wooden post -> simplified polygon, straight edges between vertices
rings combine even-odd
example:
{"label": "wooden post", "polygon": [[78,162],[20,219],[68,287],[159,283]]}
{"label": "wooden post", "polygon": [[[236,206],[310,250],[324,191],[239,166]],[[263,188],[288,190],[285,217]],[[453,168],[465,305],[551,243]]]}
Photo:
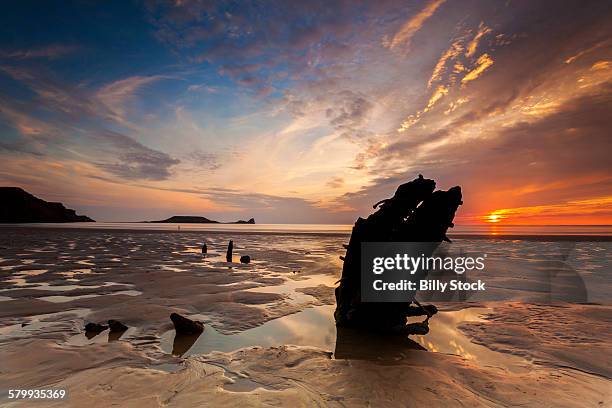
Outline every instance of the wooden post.
{"label": "wooden post", "polygon": [[228,246],[226,256],[226,261],[228,262],[232,262],[233,243],[233,242],[234,241],[230,240]]}

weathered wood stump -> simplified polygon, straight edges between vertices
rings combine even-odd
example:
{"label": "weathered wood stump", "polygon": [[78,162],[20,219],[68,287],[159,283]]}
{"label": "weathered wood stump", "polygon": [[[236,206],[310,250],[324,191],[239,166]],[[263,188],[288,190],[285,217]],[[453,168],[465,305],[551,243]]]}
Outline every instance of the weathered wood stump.
{"label": "weathered wood stump", "polygon": [[176,313],[171,313],[170,318],[174,325],[177,334],[186,335],[198,334],[203,332],[204,326],[201,322],[192,320],[182,316]]}
{"label": "weathered wood stump", "polygon": [[121,332],[125,331],[129,328],[121,322],[117,320],[108,320],[108,325],[110,333],[111,332]]}
{"label": "weathered wood stump", "polygon": [[411,334],[424,334],[427,322],[407,325],[407,316],[424,315],[430,316],[438,310],[433,306],[412,306],[416,293],[409,294],[406,303],[361,302],[361,242],[436,242],[449,241],[446,235],[447,229],[454,226],[452,222],[457,209],[462,203],[461,189],[457,186],[445,191],[435,191],[435,182],[420,175],[417,179],[399,186],[393,198],[380,201],[373,207],[378,210],[365,219],[359,218],[355,223],[346,252],[340,284],[335,291],[337,307],[335,313],[336,324],[340,327],[360,327],[373,330]]}
{"label": "weathered wood stump", "polygon": [[232,262],[233,258],[232,259],[233,251],[233,242],[231,239],[228,244],[228,246],[226,254],[226,261],[228,262]]}
{"label": "weathered wood stump", "polygon": [[92,322],[90,322],[85,325],[85,330],[86,332],[98,334],[103,331],[109,328],[105,325]]}

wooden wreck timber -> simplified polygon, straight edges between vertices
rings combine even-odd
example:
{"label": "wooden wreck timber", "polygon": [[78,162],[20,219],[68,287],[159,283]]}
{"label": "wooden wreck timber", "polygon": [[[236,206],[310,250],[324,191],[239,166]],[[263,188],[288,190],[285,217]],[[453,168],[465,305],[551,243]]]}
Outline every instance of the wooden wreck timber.
{"label": "wooden wreck timber", "polygon": [[[393,198],[383,200],[374,205],[377,210],[366,219],[360,218],[355,223],[346,251],[340,284],[335,291],[337,307],[335,313],[336,325],[340,327],[355,327],[384,332],[412,334],[426,334],[428,330],[428,318],[438,311],[433,305],[421,306],[415,299],[416,292],[409,294],[406,303],[361,302],[361,243],[366,242],[435,242],[449,241],[446,235],[447,229],[454,227],[453,220],[457,209],[462,203],[461,187],[455,186],[446,191],[434,191],[436,185],[434,181],[420,175],[417,179],[399,186]],[[407,316],[427,315],[427,319],[422,323],[407,324]]]}

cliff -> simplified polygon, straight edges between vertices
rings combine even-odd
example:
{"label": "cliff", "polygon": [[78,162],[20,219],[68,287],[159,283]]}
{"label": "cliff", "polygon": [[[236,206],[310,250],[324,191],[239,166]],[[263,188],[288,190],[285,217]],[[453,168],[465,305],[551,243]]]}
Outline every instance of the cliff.
{"label": "cliff", "polygon": [[18,187],[0,187],[0,223],[34,223],[41,222],[52,223],[75,222],[94,222],[94,220],[86,216],[77,215],[75,210],[67,209],[62,203],[50,202],[40,199]]}

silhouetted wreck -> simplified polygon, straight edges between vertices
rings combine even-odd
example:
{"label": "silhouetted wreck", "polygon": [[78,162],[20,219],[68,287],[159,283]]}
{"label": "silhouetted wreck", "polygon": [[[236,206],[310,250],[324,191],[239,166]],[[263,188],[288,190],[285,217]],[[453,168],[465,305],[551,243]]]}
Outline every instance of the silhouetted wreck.
{"label": "silhouetted wreck", "polygon": [[[428,332],[428,319],[438,311],[434,305],[421,306],[415,299],[416,292],[408,294],[406,303],[389,303],[361,302],[361,284],[360,280],[361,242],[436,242],[449,241],[446,235],[447,229],[454,226],[453,221],[457,209],[462,203],[461,188],[457,186],[445,191],[435,191],[435,182],[420,175],[417,179],[399,186],[394,196],[376,203],[373,208],[379,208],[366,219],[360,218],[355,223],[346,252],[340,284],[335,291],[337,307],[335,313],[336,326],[341,327],[354,327],[389,333],[424,334]],[[407,316],[424,316],[428,318],[422,323],[407,324]]]}

